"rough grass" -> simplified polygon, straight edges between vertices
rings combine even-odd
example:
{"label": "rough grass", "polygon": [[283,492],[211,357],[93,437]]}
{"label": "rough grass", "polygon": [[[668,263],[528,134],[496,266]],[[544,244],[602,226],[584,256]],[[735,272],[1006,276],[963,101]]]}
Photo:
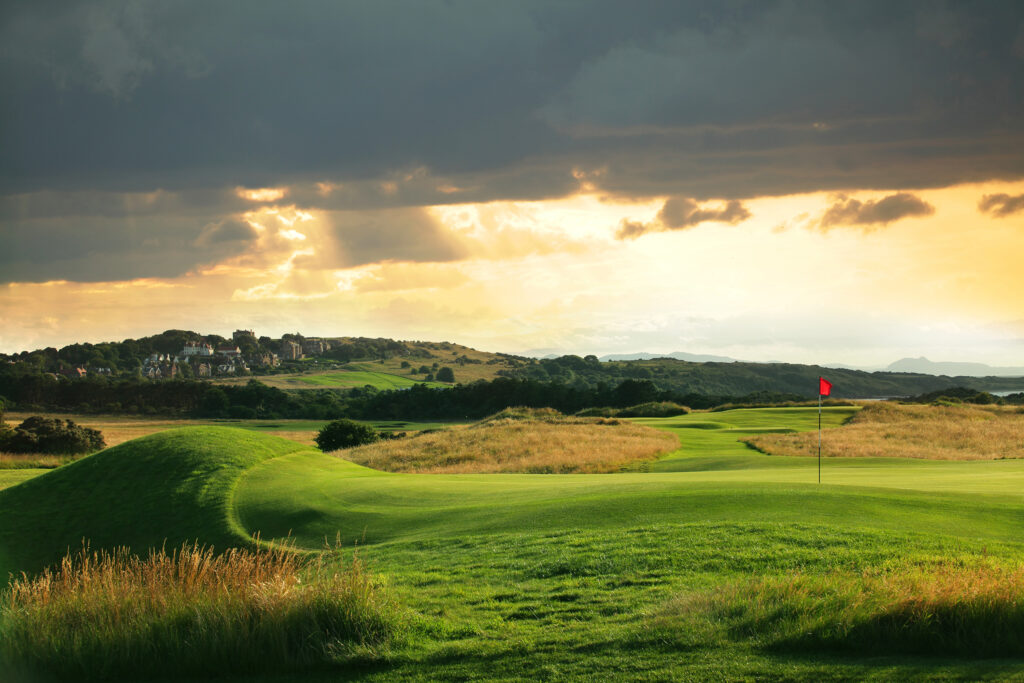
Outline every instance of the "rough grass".
{"label": "rough grass", "polygon": [[720,640],[747,641],[766,650],[827,652],[851,654],[981,658],[1024,657],[1024,568],[1008,569],[985,565],[968,568],[951,563],[929,568],[900,567],[893,571],[855,573],[798,574],[751,579],[676,598],[652,618],[651,630],[665,640],[682,644]]}
{"label": "rough grass", "polygon": [[515,409],[507,409],[468,428],[421,434],[407,439],[380,442],[341,452],[345,459],[374,469],[393,472],[437,473],[603,473],[619,471],[632,464],[653,459],[676,448],[679,444],[676,437],[659,430],[623,421],[597,418],[568,417],[550,409]]}
{"label": "rough grass", "polygon": [[[829,457],[891,457],[948,460],[994,460],[1024,457],[1024,413],[1013,408],[967,406],[903,405],[885,402],[867,405],[842,428],[827,431],[822,444],[822,455]],[[764,453],[789,456],[817,456],[818,436],[815,431],[796,434],[760,434],[744,439],[747,444]]]}
{"label": "rough grass", "polygon": [[328,570],[319,555],[313,560],[285,549],[250,551],[233,549],[218,555],[210,549],[187,544],[175,552],[152,551],[143,559],[125,549],[96,553],[83,550],[33,578],[23,577],[11,583],[0,600],[0,665],[30,674],[52,675],[64,679],[112,679],[191,674],[236,674],[257,671],[306,668],[355,654],[364,658],[391,641],[402,630],[399,610],[356,559]]}
{"label": "rough grass", "polygon": [[14,453],[0,452],[0,470],[21,469],[52,469],[76,460],[76,456],[38,453]]}

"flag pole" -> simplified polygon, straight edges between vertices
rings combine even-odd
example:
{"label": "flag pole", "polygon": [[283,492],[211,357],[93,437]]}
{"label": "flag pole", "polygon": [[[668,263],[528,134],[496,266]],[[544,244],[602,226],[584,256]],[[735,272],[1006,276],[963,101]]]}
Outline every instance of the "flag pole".
{"label": "flag pole", "polygon": [[821,459],[822,437],[821,423],[822,403],[822,397],[819,383],[819,402],[818,429],[819,433],[818,456],[818,483],[821,484]]}

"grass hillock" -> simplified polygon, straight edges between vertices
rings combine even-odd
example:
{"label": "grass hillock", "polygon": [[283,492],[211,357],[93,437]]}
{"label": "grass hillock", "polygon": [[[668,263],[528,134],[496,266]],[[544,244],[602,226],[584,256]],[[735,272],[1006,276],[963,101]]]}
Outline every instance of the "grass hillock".
{"label": "grass hillock", "polygon": [[[886,402],[866,405],[841,428],[829,431],[822,444],[822,455],[829,457],[883,457],[946,460],[995,460],[1024,458],[1024,412],[1017,408],[993,406],[953,405],[907,405]],[[818,440],[816,431],[796,434],[758,434],[743,440],[763,453],[790,456],[817,456]]]}
{"label": "grass hillock", "polygon": [[500,412],[467,428],[420,434],[406,439],[379,442],[345,451],[341,455],[346,459],[372,469],[392,472],[441,473],[602,473],[620,471],[631,464],[651,460],[676,448],[679,442],[675,436],[652,428],[612,419],[565,416],[552,409],[511,408]]}
{"label": "grass hillock", "polygon": [[125,549],[96,553],[85,550],[65,557],[58,567],[31,578],[16,579],[0,597],[0,665],[9,672],[71,680],[118,680],[187,675],[233,675],[280,670],[295,671],[355,656],[366,659],[401,632],[403,621],[400,611],[357,561],[325,564],[322,556],[299,555],[288,549],[248,551],[234,548],[217,555],[211,549],[187,545],[173,552],[155,551],[141,558]]}
{"label": "grass hillock", "polygon": [[649,627],[661,639],[683,645],[713,642],[717,640],[749,641],[755,646],[769,651],[970,658],[1024,658],[1024,567],[1006,568],[984,564],[969,568],[946,564],[928,568],[902,566],[884,571],[836,572],[765,577],[724,585],[709,591],[677,597],[654,617]]}
{"label": "grass hillock", "polygon": [[35,571],[59,560],[70,549],[80,547],[84,538],[97,549],[127,546],[138,552],[167,543],[172,547],[196,541],[222,548],[248,542],[247,533],[236,523],[231,500],[236,481],[244,470],[267,459],[309,448],[300,444],[240,429],[212,427],[193,427],[165,431],[115,446],[0,491],[0,581],[10,572]]}

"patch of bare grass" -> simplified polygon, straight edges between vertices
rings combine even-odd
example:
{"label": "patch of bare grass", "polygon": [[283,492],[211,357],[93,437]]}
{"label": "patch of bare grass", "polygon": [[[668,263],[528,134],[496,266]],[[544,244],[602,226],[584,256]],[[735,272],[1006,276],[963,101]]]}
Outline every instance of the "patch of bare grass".
{"label": "patch of bare grass", "polygon": [[[825,431],[821,453],[827,457],[892,457],[949,460],[992,460],[1024,457],[1024,413],[1014,408],[994,406],[978,406],[904,405],[886,402],[867,405],[843,427]],[[804,432],[796,434],[762,434],[743,439],[753,448],[772,455],[795,456],[817,456],[818,432]]]}
{"label": "patch of bare grass", "polygon": [[651,460],[678,447],[678,438],[663,431],[615,419],[568,417],[549,409],[532,410],[516,408],[505,411],[468,427],[421,434],[403,439],[380,442],[340,452],[341,457],[374,469],[396,472],[439,473],[603,473],[620,471],[641,462]]}

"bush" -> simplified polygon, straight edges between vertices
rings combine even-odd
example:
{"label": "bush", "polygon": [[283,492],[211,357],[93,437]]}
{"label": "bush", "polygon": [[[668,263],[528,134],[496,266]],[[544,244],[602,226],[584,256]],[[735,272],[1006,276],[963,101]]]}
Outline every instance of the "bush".
{"label": "bush", "polygon": [[12,453],[39,453],[69,455],[88,453],[104,448],[106,444],[101,433],[97,430],[78,425],[70,420],[63,420],[32,415],[14,429],[0,429],[0,450]]}
{"label": "bush", "polygon": [[686,407],[673,402],[662,401],[664,402],[649,402],[629,407],[618,411],[616,416],[621,417],[671,417],[688,414],[690,410]]}
{"label": "bush", "polygon": [[436,377],[436,381],[443,382],[454,383],[455,381],[454,373],[452,369],[448,367],[443,367],[438,370]]}
{"label": "bush", "polygon": [[616,409],[609,407],[591,407],[579,411],[574,414],[578,417],[614,417],[619,413]]}
{"label": "bush", "polygon": [[339,419],[333,421],[321,429],[314,440],[320,450],[327,452],[373,443],[380,438],[378,433],[373,427],[347,419]]}

